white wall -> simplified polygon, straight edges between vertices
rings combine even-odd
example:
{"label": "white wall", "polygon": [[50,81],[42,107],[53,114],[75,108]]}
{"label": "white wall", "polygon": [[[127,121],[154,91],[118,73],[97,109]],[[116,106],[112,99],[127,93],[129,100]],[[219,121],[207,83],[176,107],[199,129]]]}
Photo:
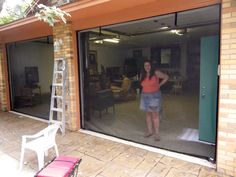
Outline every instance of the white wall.
{"label": "white wall", "polygon": [[120,70],[122,73],[124,62],[127,57],[126,58],[127,51],[128,50],[124,49],[118,47],[105,45],[90,45],[90,50],[93,50],[97,51],[97,58],[98,68],[98,72],[101,72],[101,66],[102,64],[105,68],[110,67],[120,67]]}
{"label": "white wall", "polygon": [[180,60],[181,58],[180,65],[180,74],[181,76],[186,78],[187,76],[186,77],[187,65],[187,58],[188,60],[187,51],[187,43],[185,43],[180,46],[181,54]]}
{"label": "white wall", "polygon": [[128,50],[127,57],[129,58],[133,57],[133,51],[136,50],[142,50],[142,57],[146,59],[150,59],[151,55],[151,48],[149,47],[145,47],[147,48],[133,48]]}
{"label": "white wall", "polygon": [[[105,66],[106,67],[117,66],[121,67],[121,71],[123,68],[123,66],[125,58],[132,58],[133,56],[133,51],[136,50],[142,50],[142,54],[143,58],[145,58],[150,59],[151,55],[151,47],[142,48],[124,49],[117,47],[112,46],[112,47],[107,46],[103,45],[91,45],[90,48],[90,50],[95,50],[97,51],[98,59],[98,70],[100,73],[100,66],[101,64]],[[181,51],[180,60],[180,68],[178,69],[180,73],[181,76],[186,77],[187,64],[188,56],[187,45],[186,43],[180,45],[180,53]]]}
{"label": "white wall", "polygon": [[10,55],[9,56],[11,59],[11,71],[13,75],[13,82],[15,86],[15,96],[20,95],[20,91],[19,88],[24,86],[25,84],[25,66],[38,66],[39,80],[38,86],[39,84],[41,87],[41,92],[44,93],[49,93],[50,91],[50,86],[52,81],[53,65],[53,45],[51,44],[42,43],[30,42],[24,42],[26,43],[22,43],[16,44],[11,46],[9,51]]}

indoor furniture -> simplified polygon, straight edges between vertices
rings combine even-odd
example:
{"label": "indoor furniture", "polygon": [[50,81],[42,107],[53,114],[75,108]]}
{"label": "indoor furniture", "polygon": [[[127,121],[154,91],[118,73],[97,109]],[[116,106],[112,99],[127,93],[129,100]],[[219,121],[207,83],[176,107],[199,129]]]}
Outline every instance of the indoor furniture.
{"label": "indoor furniture", "polygon": [[132,94],[132,88],[133,90],[133,93],[135,93],[135,89],[133,89],[132,87],[132,80],[127,77],[124,77],[122,81],[121,79],[121,85],[120,87],[116,86],[111,86],[111,89],[115,100],[120,101],[124,101],[129,100],[132,96],[135,100],[136,97],[136,95]]}
{"label": "indoor furniture", "polygon": [[18,96],[16,97],[18,104],[16,104],[20,107],[33,106],[35,101],[42,103],[41,98],[41,87],[38,85],[30,86],[26,85],[20,89],[20,96]]}
{"label": "indoor furniture", "polygon": [[179,77],[173,77],[175,78],[170,78],[168,81],[172,83],[172,88],[171,92],[175,95],[182,92],[183,86],[183,78]]}
{"label": "indoor furniture", "polygon": [[111,107],[113,107],[113,114],[115,111],[115,107],[113,94],[111,90],[109,89],[104,90],[96,91],[95,94],[91,95],[90,94],[91,103],[90,101],[90,106],[93,112],[94,111],[99,111],[99,116],[101,119],[102,115],[102,111],[105,110],[107,111],[105,112],[108,112],[108,108]]}

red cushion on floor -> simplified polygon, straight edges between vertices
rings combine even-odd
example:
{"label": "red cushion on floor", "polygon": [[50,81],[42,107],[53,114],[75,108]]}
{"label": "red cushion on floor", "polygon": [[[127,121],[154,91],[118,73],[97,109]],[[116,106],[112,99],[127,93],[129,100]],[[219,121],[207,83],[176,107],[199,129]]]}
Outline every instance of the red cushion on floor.
{"label": "red cushion on floor", "polygon": [[56,158],[49,164],[36,175],[36,177],[67,177],[71,172],[77,163],[79,163],[81,159],[79,158],[70,157],[66,156],[60,156]]}

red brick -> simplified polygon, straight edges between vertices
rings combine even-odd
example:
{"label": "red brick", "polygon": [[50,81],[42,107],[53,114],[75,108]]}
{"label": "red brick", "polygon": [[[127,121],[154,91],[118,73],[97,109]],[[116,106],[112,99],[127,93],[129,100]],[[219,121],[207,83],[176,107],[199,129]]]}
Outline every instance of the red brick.
{"label": "red brick", "polygon": [[67,111],[69,112],[65,113],[68,115],[69,114],[70,116],[67,122],[67,125],[70,130],[75,130],[78,128],[77,125],[77,118],[76,105],[76,101],[75,97],[76,93],[75,84],[72,83],[75,81],[75,76],[73,71],[75,70],[74,65],[72,62],[71,64],[71,60],[74,60],[73,55],[74,53],[72,45],[72,33],[71,26],[70,24],[60,25],[62,24],[58,24],[53,28],[54,41],[61,39],[63,40],[63,47],[62,45],[60,51],[54,51],[54,56],[55,58],[60,57],[62,56],[66,58],[68,65],[68,77],[70,89],[70,94],[69,98],[66,99],[70,101],[70,104],[69,102],[70,107]]}

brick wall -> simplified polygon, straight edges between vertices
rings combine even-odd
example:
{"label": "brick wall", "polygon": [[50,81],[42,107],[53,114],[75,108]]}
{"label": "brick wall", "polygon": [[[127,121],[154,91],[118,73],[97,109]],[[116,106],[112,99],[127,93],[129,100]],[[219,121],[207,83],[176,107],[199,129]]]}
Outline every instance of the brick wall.
{"label": "brick wall", "polygon": [[219,113],[218,126],[218,135],[217,158],[217,169],[218,171],[229,175],[236,176],[236,0],[222,0],[221,30],[221,55],[220,60],[221,66],[220,89]]}
{"label": "brick wall", "polygon": [[5,63],[3,59],[3,48],[4,47],[0,46],[0,110],[2,111],[6,111],[7,109],[6,91],[6,87],[5,72],[5,67],[4,69]]}
{"label": "brick wall", "polygon": [[54,41],[61,40],[63,42],[59,50],[55,50],[55,47],[54,50],[54,58],[59,58],[63,57],[66,58],[67,63],[68,67],[69,90],[67,92],[67,101],[69,106],[67,109],[66,118],[67,116],[66,124],[66,128],[68,128],[71,130],[77,130],[78,128],[78,122],[77,117],[78,119],[78,113],[76,107],[76,84],[75,82],[77,77],[75,77],[75,70],[74,59],[73,43],[72,33],[71,26],[70,24],[58,24],[54,27],[53,32],[53,39]]}

